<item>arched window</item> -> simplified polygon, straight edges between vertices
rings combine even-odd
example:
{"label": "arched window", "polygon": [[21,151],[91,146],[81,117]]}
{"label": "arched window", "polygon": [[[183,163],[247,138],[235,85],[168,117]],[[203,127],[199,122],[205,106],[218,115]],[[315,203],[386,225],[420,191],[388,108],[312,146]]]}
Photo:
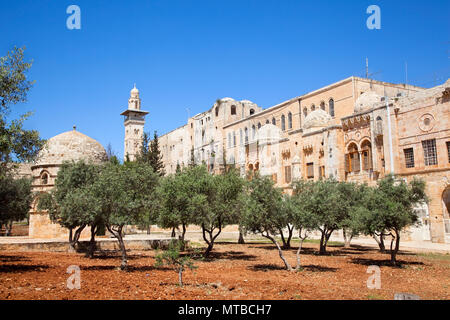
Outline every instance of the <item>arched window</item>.
{"label": "arched window", "polygon": [[382,135],[383,133],[383,122],[381,117],[379,115],[376,119],[376,125],[375,132],[376,130],[376,135]]}
{"label": "arched window", "polygon": [[316,105],[312,104],[311,109],[311,111],[315,111],[315,106]]}
{"label": "arched window", "polygon": [[252,115],[256,112],[255,111],[254,109],[250,109],[250,115]]}
{"label": "arched window", "polygon": [[303,109],[304,118],[305,116],[305,119],[308,114],[308,111],[306,107]]}
{"label": "arched window", "polygon": [[219,115],[219,107],[216,107],[215,110],[215,116],[218,117]]}
{"label": "arched window", "polygon": [[258,130],[261,128],[261,123],[259,121],[257,126]]}
{"label": "arched window", "polygon": [[40,180],[41,178],[41,184],[46,185],[48,184],[48,174],[45,172],[44,171],[41,175]]}
{"label": "arched window", "polygon": [[256,128],[254,124],[252,127],[252,139],[255,139],[256,133]]}
{"label": "arched window", "polygon": [[276,120],[273,116],[272,120],[272,124],[275,125],[276,125]]}
{"label": "arched window", "polygon": [[231,133],[228,133],[228,148],[232,147],[231,146]]}
{"label": "arched window", "polygon": [[348,172],[360,172],[360,158],[357,145],[355,143],[351,143],[348,147],[347,152],[345,159],[345,171]]}
{"label": "arched window", "polygon": [[288,129],[292,129],[292,114],[290,111],[288,114]]}
{"label": "arched window", "polygon": [[334,104],[334,100],[331,98],[329,101],[329,112],[330,116],[334,117],[335,115]]}
{"label": "arched window", "polygon": [[248,130],[246,126],[244,130],[245,132],[245,142],[247,145],[248,141]]}
{"label": "arched window", "polygon": [[372,154],[371,143],[367,140],[366,140],[362,143],[361,147],[362,165],[362,169],[365,170],[369,170],[373,168],[372,163]]}
{"label": "arched window", "polygon": [[236,146],[236,134],[234,130],[233,133],[233,146]]}
{"label": "arched window", "polygon": [[266,124],[269,124],[271,122],[268,120],[266,120]]}
{"label": "arched window", "polygon": [[237,106],[233,105],[231,107],[231,115],[236,115],[236,107]]}
{"label": "arched window", "polygon": [[285,125],[285,117],[283,114],[281,117],[281,128],[284,132],[285,128],[286,130]]}
{"label": "arched window", "polygon": [[243,143],[243,133],[241,128],[240,130],[240,145],[244,144]]}
{"label": "arched window", "polygon": [[324,112],[325,110],[325,102],[323,101],[321,101],[320,106],[320,107]]}

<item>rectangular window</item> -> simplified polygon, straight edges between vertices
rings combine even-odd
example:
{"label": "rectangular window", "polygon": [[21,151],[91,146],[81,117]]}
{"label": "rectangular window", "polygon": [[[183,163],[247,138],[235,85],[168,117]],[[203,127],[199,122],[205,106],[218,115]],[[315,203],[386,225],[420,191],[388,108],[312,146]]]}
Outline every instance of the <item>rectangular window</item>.
{"label": "rectangular window", "polygon": [[424,153],[424,157],[425,165],[427,166],[432,165],[436,165],[438,164],[437,159],[436,140],[435,139],[432,139],[423,141],[422,142],[423,149]]}
{"label": "rectangular window", "polygon": [[291,166],[286,166],[284,167],[285,169],[285,183],[291,183]]}
{"label": "rectangular window", "polygon": [[409,149],[404,149],[405,163],[406,168],[412,168],[415,166],[414,159],[414,153],[413,148],[407,148]]}
{"label": "rectangular window", "polygon": [[312,163],[307,163],[307,178],[314,178],[314,164]]}
{"label": "rectangular window", "polygon": [[446,143],[447,147],[448,157],[448,161],[450,164],[450,141],[447,141]]}
{"label": "rectangular window", "polygon": [[325,166],[320,166],[319,169],[319,179],[323,179],[325,176]]}

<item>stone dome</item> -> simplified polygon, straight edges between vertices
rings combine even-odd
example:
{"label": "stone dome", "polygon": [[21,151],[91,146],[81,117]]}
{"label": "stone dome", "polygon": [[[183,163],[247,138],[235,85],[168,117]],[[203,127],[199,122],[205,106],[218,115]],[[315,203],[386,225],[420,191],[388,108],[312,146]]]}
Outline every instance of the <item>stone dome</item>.
{"label": "stone dome", "polygon": [[311,112],[305,119],[303,127],[304,129],[308,129],[326,127],[331,119],[332,119],[330,115],[325,111],[321,109],[315,109],[317,110]]}
{"label": "stone dome", "polygon": [[354,109],[355,113],[356,113],[368,110],[372,108],[375,104],[380,102],[382,97],[373,91],[367,91],[369,92],[365,92],[356,100]]}
{"label": "stone dome", "polygon": [[136,86],[135,84],[133,88],[130,92],[130,95],[133,96],[137,96],[139,95],[139,91],[136,87]]}
{"label": "stone dome", "polygon": [[40,152],[35,165],[57,165],[62,164],[63,161],[68,161],[75,160],[73,161],[83,160],[90,162],[99,163],[107,160],[107,155],[105,150],[101,144],[95,140],[78,131],[74,130],[62,133],[51,138],[47,141],[44,147]]}

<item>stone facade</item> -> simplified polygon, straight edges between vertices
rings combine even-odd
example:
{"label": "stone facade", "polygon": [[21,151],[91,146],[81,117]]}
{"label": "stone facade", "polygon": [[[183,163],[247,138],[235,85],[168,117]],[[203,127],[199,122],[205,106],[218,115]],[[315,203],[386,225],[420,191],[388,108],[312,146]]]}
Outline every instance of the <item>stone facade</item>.
{"label": "stone facade", "polygon": [[[407,180],[415,176],[423,178],[427,184],[427,193],[431,200],[427,208],[419,208],[423,224],[419,229],[411,228],[409,238],[417,240],[431,240],[435,242],[450,242],[450,222],[448,213],[450,194],[450,146],[449,81],[442,85],[429,89],[408,85],[389,83],[355,77],[351,77],[265,109],[247,100],[239,101],[227,98],[216,101],[211,109],[188,119],[187,124],[160,137],[166,173],[174,173],[177,165],[184,166],[188,164],[193,149],[196,163],[205,163],[211,172],[220,172],[223,168],[223,159],[225,155],[226,162],[239,168],[242,175],[252,171],[271,176],[278,186],[289,192],[289,187],[293,179],[320,179],[324,177],[333,177],[341,181],[367,182],[372,185],[380,178],[391,172]],[[408,169],[405,163],[405,154],[410,157],[412,147],[415,161],[413,167],[408,161]]]}

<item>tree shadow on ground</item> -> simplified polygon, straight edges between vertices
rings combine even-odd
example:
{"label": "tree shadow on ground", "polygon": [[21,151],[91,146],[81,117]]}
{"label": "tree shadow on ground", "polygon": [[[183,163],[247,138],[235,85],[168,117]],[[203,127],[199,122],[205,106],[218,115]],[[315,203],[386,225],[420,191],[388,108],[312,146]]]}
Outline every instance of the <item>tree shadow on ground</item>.
{"label": "tree shadow on ground", "polygon": [[338,270],[337,268],[321,266],[319,265],[304,265],[300,267],[304,270],[314,272],[335,272]]}
{"label": "tree shadow on ground", "polygon": [[[346,255],[349,253],[344,250],[340,249],[336,250],[328,251],[323,254],[319,254],[319,248],[309,247],[303,247],[300,254],[303,255],[324,256],[341,256]],[[249,248],[268,250],[278,250],[276,246],[274,245],[270,246],[270,245],[265,246],[263,245],[260,246],[256,245],[257,246],[252,246]],[[298,247],[296,246],[292,246],[291,248],[287,249],[283,249],[283,252],[291,252],[295,254],[296,254]],[[363,253],[354,252],[350,252],[353,254],[361,254]]]}
{"label": "tree shadow on ground", "polygon": [[[162,271],[173,270],[167,267],[156,267],[152,265],[137,266],[129,265],[128,265],[125,271],[128,272],[144,272],[155,271],[159,270]],[[95,266],[83,266],[80,268],[81,270],[92,271],[108,271],[121,269],[119,265],[97,265]]]}
{"label": "tree shadow on ground", "polygon": [[16,256],[0,255],[0,262],[3,263],[13,262],[26,261],[30,261],[30,259],[23,256]]}
{"label": "tree shadow on ground", "polygon": [[[283,266],[274,264],[258,264],[248,267],[248,269],[255,271],[263,271],[268,272],[266,271],[281,270],[285,270],[287,269]],[[305,266],[301,266],[301,270],[309,271],[314,272],[335,272],[339,269],[336,268],[328,267],[317,265],[303,265]]]}
{"label": "tree shadow on ground", "polygon": [[31,265],[17,264],[13,264],[11,265],[0,265],[0,273],[12,273],[35,272],[42,272],[49,268],[49,266],[47,265]]}
{"label": "tree shadow on ground", "polygon": [[[93,259],[105,260],[114,259],[121,259],[121,253],[117,251],[102,251],[98,252],[95,252]],[[127,254],[127,260],[134,260],[142,257],[138,255],[137,255]]]}
{"label": "tree shadow on ground", "polygon": [[426,265],[422,262],[418,261],[405,261],[397,260],[397,265],[392,265],[390,258],[381,260],[381,259],[356,258],[355,258],[351,258],[351,263],[363,265],[367,266],[374,265],[383,266],[387,266],[397,268],[401,268],[405,265]]}
{"label": "tree shadow on ground", "polygon": [[208,257],[204,258],[204,261],[208,261],[209,262],[215,260],[238,260],[253,261],[257,259],[257,256],[248,254],[242,251],[233,251],[217,252],[213,251],[209,253]]}

